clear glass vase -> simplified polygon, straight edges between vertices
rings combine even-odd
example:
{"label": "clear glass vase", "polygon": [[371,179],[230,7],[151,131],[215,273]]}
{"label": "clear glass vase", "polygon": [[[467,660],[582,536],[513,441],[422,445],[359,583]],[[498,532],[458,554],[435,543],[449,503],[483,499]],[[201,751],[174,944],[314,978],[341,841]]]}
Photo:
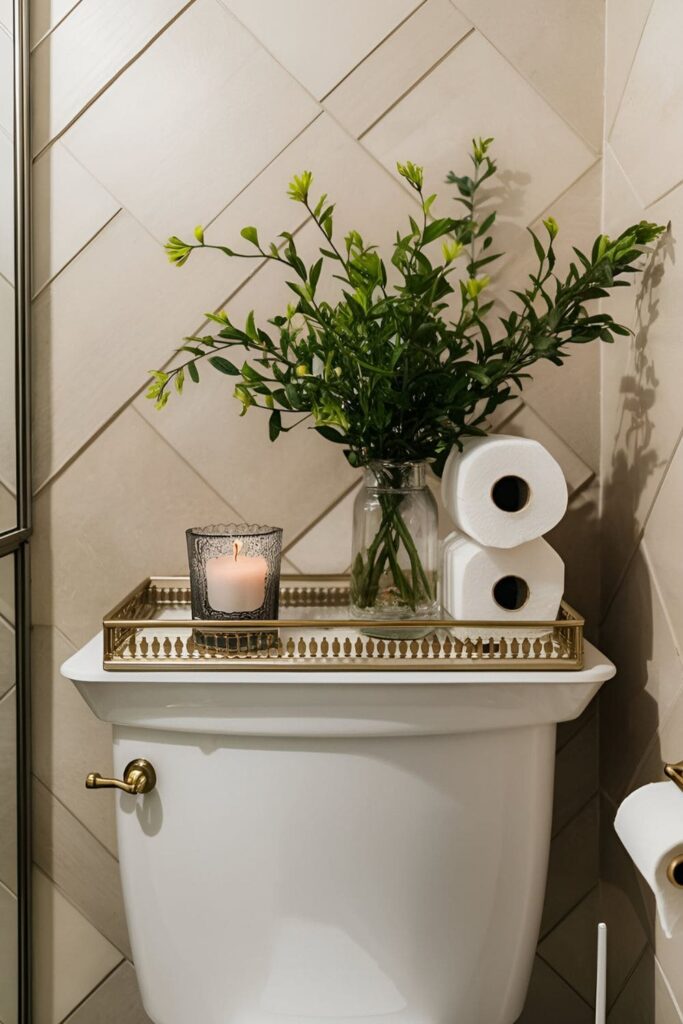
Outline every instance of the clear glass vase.
{"label": "clear glass vase", "polygon": [[365,470],[364,485],[357,496],[354,507],[351,588],[352,613],[358,618],[379,619],[429,618],[438,614],[437,596],[438,516],[436,502],[425,481],[426,462],[378,461],[370,462]]}

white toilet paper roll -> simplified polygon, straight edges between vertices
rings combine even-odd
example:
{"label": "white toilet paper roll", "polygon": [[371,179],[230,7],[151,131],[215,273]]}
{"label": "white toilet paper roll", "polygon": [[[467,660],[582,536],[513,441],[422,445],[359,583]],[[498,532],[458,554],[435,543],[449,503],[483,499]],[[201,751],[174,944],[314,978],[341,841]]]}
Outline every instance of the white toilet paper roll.
{"label": "white toilet paper roll", "polygon": [[654,893],[662,928],[668,938],[683,930],[683,887],[679,887],[667,877],[667,869],[677,857],[683,857],[683,792],[671,781],[643,786],[632,793],[620,804],[614,823],[615,830],[634,862]]}
{"label": "white toilet paper roll", "polygon": [[[564,591],[564,562],[546,541],[540,538],[510,549],[484,547],[465,535],[454,532],[444,541],[442,573],[442,602],[445,611],[454,618],[509,623],[533,620],[549,621],[556,618]],[[535,629],[522,634],[538,636],[543,630]]]}
{"label": "white toilet paper roll", "polygon": [[459,529],[481,544],[502,548],[510,548],[539,537],[558,523],[566,510],[568,500],[566,483],[560,465],[541,444],[531,439],[502,435],[465,439],[462,452],[454,447],[446,463],[442,479],[442,497],[444,505]]}

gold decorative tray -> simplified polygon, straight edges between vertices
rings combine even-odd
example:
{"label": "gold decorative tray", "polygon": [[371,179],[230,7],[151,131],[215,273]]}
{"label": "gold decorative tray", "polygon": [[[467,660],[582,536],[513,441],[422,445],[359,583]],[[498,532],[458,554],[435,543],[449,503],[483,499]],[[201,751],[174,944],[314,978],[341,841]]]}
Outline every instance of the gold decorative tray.
{"label": "gold decorative tray", "polygon": [[277,621],[200,621],[191,619],[189,579],[185,577],[148,577],[107,615],[103,622],[105,670],[236,670],[284,671],[330,670],[363,671],[493,669],[571,670],[583,667],[583,619],[563,601],[558,620],[550,622],[524,622],[511,626],[493,622],[466,622],[449,619],[372,621],[352,619],[349,608],[349,579],[345,576],[285,576],[281,578],[280,617]]}

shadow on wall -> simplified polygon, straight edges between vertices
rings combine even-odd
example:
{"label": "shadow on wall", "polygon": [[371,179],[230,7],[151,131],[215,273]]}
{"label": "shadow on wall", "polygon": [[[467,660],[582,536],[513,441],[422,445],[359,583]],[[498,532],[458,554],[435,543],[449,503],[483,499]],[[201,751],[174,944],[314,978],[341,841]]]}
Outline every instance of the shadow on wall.
{"label": "shadow on wall", "polygon": [[[613,822],[618,805],[631,790],[651,779],[642,777],[645,764],[658,766],[651,781],[661,780],[661,753],[658,735],[659,713],[657,700],[647,690],[654,653],[653,602],[651,575],[639,542],[644,524],[638,510],[649,479],[663,463],[653,439],[654,427],[651,415],[659,383],[656,367],[648,351],[648,336],[660,312],[657,292],[668,262],[674,262],[674,241],[669,231],[661,240],[645,270],[636,297],[633,349],[630,370],[620,381],[621,400],[611,459],[611,471],[603,492],[601,553],[608,568],[620,565],[620,571],[611,575],[610,591],[606,592],[600,642],[617,666],[617,676],[603,687],[600,696],[600,778],[603,795],[601,807],[601,912],[611,930],[608,957],[608,1010],[615,1009],[612,1019],[655,1020],[655,960],[647,951],[647,942],[654,949],[655,901],[614,832]],[[627,571],[630,579],[628,588],[620,587]]]}

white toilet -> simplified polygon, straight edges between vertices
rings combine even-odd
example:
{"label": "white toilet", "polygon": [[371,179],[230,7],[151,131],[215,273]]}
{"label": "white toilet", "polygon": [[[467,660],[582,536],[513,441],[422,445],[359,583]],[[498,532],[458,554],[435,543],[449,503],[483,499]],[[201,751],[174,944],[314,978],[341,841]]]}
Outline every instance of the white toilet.
{"label": "white toilet", "polygon": [[126,912],[145,1011],[158,1024],[512,1024],[522,1011],[536,944],[544,894],[551,820],[556,722],[576,717],[615,669],[589,644],[582,671],[325,673],[121,672],[102,671],[102,637],[97,637],[62,666],[97,716],[114,724],[114,761],[119,777],[133,759],[146,758],[156,770],[156,787],[143,795],[119,794],[117,812],[119,853]]}

